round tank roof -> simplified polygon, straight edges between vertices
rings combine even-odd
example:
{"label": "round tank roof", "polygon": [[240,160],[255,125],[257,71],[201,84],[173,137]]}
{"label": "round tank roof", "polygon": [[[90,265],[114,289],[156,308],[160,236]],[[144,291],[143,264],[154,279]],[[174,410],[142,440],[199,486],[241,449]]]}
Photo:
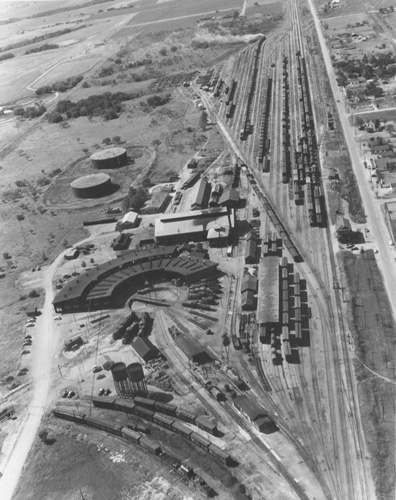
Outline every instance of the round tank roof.
{"label": "round tank roof", "polygon": [[114,148],[111,148],[95,152],[90,157],[91,160],[103,160],[115,158],[120,156],[124,154],[126,154],[126,150],[123,148],[118,147]]}
{"label": "round tank roof", "polygon": [[114,380],[114,381],[119,382],[125,381],[128,377],[128,375],[125,363],[121,362],[117,362],[112,366],[111,370]]}
{"label": "round tank roof", "polygon": [[104,184],[110,181],[110,176],[103,173],[93,174],[77,178],[71,183],[71,187],[75,189],[79,189],[90,188]]}
{"label": "round tank roof", "polygon": [[144,373],[143,368],[141,364],[136,362],[137,363],[132,363],[128,365],[127,370],[128,376],[131,382],[140,382],[144,380]]}

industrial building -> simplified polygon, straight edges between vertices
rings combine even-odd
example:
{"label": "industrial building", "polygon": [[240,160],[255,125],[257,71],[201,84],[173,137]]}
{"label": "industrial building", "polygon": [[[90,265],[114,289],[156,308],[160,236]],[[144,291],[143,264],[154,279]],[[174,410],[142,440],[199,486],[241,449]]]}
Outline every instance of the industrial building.
{"label": "industrial building", "polygon": [[126,165],[128,161],[127,154],[126,150],[124,148],[116,147],[103,150],[93,153],[90,157],[91,166],[98,169],[108,169],[117,168]]}
{"label": "industrial building", "polygon": [[201,345],[199,342],[189,335],[179,335],[174,338],[176,344],[186,355],[190,360],[196,363],[200,364],[204,364],[212,361],[212,359],[207,352]]}
{"label": "industrial building", "polygon": [[70,186],[72,190],[73,195],[78,198],[95,198],[105,196],[112,194],[114,188],[109,175],[102,173],[98,174],[93,174],[85,176],[80,177],[71,182]]}
{"label": "industrial building", "polygon": [[231,188],[231,189],[224,191],[219,201],[219,203],[222,207],[233,208],[238,208],[240,204],[240,197],[239,192],[236,188]]}
{"label": "industrial building", "polygon": [[151,199],[147,200],[144,206],[142,207],[141,212],[143,214],[152,214],[164,212],[171,199],[169,190],[161,190],[153,193]]}
{"label": "industrial building", "polygon": [[260,305],[257,316],[257,320],[258,324],[270,327],[277,327],[279,324],[279,298],[280,294],[279,287],[279,257],[275,256],[269,256],[262,259],[262,264],[259,270],[259,289]]}
{"label": "industrial building", "polygon": [[189,283],[196,280],[215,275],[218,264],[208,260],[186,257],[177,257],[176,246],[166,246],[137,251],[132,250],[114,259],[107,261],[88,270],[83,274],[69,281],[53,300],[53,305],[56,312],[61,313],[115,307],[115,297],[121,287],[128,284],[130,295],[139,288],[141,283],[150,275],[159,280],[164,279],[180,278],[184,282]]}
{"label": "industrial building", "polygon": [[190,205],[192,210],[198,210],[207,209],[209,200],[211,190],[211,186],[206,175],[200,180],[194,202]]}
{"label": "industrial building", "polygon": [[215,208],[203,210],[180,213],[168,214],[158,217],[155,221],[155,237],[157,241],[163,244],[180,244],[187,241],[200,241],[208,239],[211,242],[227,240],[231,232],[235,226],[235,214],[233,210],[228,211],[226,208]]}
{"label": "industrial building", "polygon": [[233,401],[234,406],[261,432],[269,433],[278,430],[275,424],[272,420],[261,407],[248,397],[244,395],[240,396],[237,396]]}
{"label": "industrial building", "polygon": [[140,221],[139,217],[137,213],[132,211],[128,211],[124,216],[120,222],[120,229],[124,230],[134,228],[138,226]]}
{"label": "industrial building", "polygon": [[158,349],[148,338],[142,337],[137,337],[131,344],[133,348],[140,358],[145,362],[147,362],[158,357],[159,353]]}

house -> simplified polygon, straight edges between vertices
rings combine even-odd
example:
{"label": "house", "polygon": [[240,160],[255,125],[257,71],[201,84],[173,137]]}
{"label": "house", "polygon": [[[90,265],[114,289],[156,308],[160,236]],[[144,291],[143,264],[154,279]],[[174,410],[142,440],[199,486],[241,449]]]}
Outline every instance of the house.
{"label": "house", "polygon": [[247,264],[251,264],[256,263],[257,259],[257,239],[253,238],[249,238],[246,242],[245,251],[245,263]]}
{"label": "house", "polygon": [[198,185],[198,189],[196,194],[195,199],[191,206],[191,210],[199,210],[206,209],[208,206],[211,189],[211,186],[206,176],[201,178],[201,179]]}
{"label": "house", "polygon": [[79,254],[79,252],[76,248],[72,248],[66,255],[65,253],[65,259],[68,260],[72,260],[78,258]]}
{"label": "house", "polygon": [[396,189],[396,172],[390,171],[385,171],[380,175],[379,182],[382,188],[386,188],[394,190]]}
{"label": "house", "polygon": [[256,277],[249,274],[247,274],[242,278],[241,287],[241,293],[242,293],[246,291],[252,291],[253,293],[257,293],[258,282]]}
{"label": "house", "polygon": [[128,211],[124,216],[121,221],[120,225],[122,230],[127,229],[129,229],[137,227],[139,223],[139,217],[137,213],[132,211]]}
{"label": "house", "polygon": [[336,229],[337,237],[343,237],[348,236],[351,234],[352,230],[351,225],[349,220],[344,217],[340,216],[338,216],[335,227]]}
{"label": "house", "polygon": [[396,157],[392,157],[394,158],[379,158],[375,160],[374,161],[376,167],[377,173],[377,175],[379,175],[386,171],[391,171],[395,169],[396,169]]}

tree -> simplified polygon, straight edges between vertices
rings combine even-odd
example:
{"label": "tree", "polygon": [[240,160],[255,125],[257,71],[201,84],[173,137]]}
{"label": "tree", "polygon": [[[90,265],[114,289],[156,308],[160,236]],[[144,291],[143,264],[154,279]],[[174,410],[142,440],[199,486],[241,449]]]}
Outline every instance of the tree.
{"label": "tree", "polygon": [[23,220],[25,219],[23,218],[25,218],[23,214],[17,214],[17,215],[16,217],[19,222]]}
{"label": "tree", "polygon": [[107,145],[111,144],[111,138],[109,137],[107,137],[103,139],[102,142],[103,144]]}
{"label": "tree", "polygon": [[206,112],[204,110],[201,114],[199,122],[199,125],[202,130],[205,131],[208,123],[208,116]]}
{"label": "tree", "polygon": [[6,259],[10,259],[12,258],[10,254],[8,252],[4,252],[3,254],[3,258]]}
{"label": "tree", "polygon": [[386,131],[390,134],[392,134],[394,130],[394,126],[393,123],[388,123],[385,128]]}
{"label": "tree", "polygon": [[354,124],[356,127],[360,127],[365,123],[363,119],[363,118],[359,117],[361,116],[356,116],[354,119]]}

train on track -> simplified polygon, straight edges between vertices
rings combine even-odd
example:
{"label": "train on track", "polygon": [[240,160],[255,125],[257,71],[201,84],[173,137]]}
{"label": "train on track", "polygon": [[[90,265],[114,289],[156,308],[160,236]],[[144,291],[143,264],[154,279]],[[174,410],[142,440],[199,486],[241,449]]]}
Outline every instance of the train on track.
{"label": "train on track", "polygon": [[[115,425],[100,419],[71,411],[67,409],[54,408],[52,412],[55,417],[74,422],[78,424],[101,430],[121,438],[143,449],[160,460],[180,475],[192,481],[200,487],[209,496],[213,496],[214,491],[199,474],[195,472],[193,468],[188,467],[183,464],[184,459],[180,457],[155,441],[130,428],[132,425],[123,426]],[[215,453],[208,451],[216,457]]]}

